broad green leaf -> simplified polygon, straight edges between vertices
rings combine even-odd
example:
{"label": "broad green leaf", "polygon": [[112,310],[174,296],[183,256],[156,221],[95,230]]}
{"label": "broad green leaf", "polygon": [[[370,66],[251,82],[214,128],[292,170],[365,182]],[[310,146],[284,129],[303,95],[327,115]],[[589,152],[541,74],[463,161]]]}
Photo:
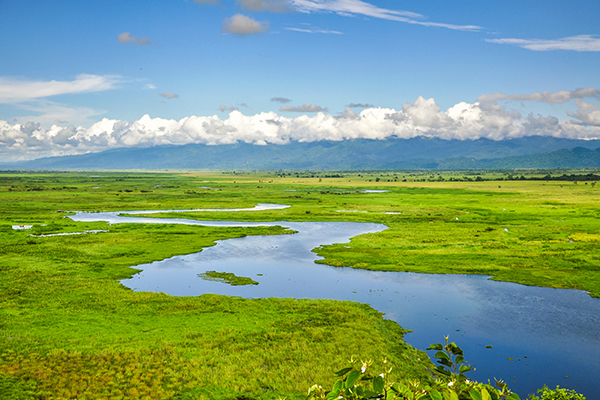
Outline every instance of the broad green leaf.
{"label": "broad green leaf", "polygon": [[442,394],[439,391],[435,390],[434,390],[429,393],[429,394],[432,400],[443,400]]}
{"label": "broad green leaf", "polygon": [[399,393],[400,393],[406,390],[407,389],[406,386],[401,384],[397,382],[396,382],[391,385],[391,388],[394,392]]}
{"label": "broad green leaf", "polygon": [[491,400],[491,397],[488,391],[484,388],[481,390],[482,400]]}
{"label": "broad green leaf", "polygon": [[441,366],[437,366],[436,368],[437,372],[441,374],[446,376],[450,376],[451,375],[450,371],[446,370],[445,368]]}
{"label": "broad green leaf", "polygon": [[336,394],[341,390],[343,386],[343,381],[341,380],[337,380],[333,387],[332,392],[336,392]]}
{"label": "broad green leaf", "polygon": [[333,400],[337,399],[338,395],[339,394],[331,392],[326,395],[325,400]]}
{"label": "broad green leaf", "polygon": [[462,373],[467,372],[471,370],[471,366],[463,365],[461,365],[459,369],[459,373]]}
{"label": "broad green leaf", "polygon": [[447,359],[449,358],[447,354],[446,353],[442,351],[437,351],[434,357],[436,358]]}
{"label": "broad green leaf", "polygon": [[346,379],[345,385],[345,388],[349,388],[353,386],[358,379],[359,379],[361,374],[360,371],[356,370],[353,369],[348,375]]}
{"label": "broad green leaf", "polygon": [[373,379],[373,388],[375,392],[380,393],[384,391],[384,382],[383,377],[379,376],[375,376]]}
{"label": "broad green leaf", "polygon": [[472,390],[468,392],[472,400],[483,400],[482,397],[481,393],[477,390]]}
{"label": "broad green leaf", "polygon": [[349,372],[350,371],[354,369],[353,367],[346,367],[348,368],[344,368],[336,372],[335,373],[336,376],[342,376]]}
{"label": "broad green leaf", "polygon": [[507,400],[520,400],[520,397],[515,393],[511,393],[504,399]]}
{"label": "broad green leaf", "polygon": [[464,362],[464,357],[460,355],[458,356],[457,356],[455,360],[456,364],[459,364]]}
{"label": "broad green leaf", "polygon": [[431,344],[426,350],[443,350],[443,348],[442,344],[438,343],[433,343],[435,344]]}

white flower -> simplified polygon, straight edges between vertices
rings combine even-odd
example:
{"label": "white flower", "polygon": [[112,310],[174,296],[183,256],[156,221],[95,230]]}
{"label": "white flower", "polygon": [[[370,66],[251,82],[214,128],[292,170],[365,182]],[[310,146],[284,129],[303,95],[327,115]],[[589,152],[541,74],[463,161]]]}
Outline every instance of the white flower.
{"label": "white flower", "polygon": [[447,385],[450,387],[454,384],[453,380],[451,383],[450,381]]}
{"label": "white flower", "polygon": [[361,369],[361,373],[365,374],[363,373],[365,373],[367,368],[367,364],[365,363],[364,362]]}

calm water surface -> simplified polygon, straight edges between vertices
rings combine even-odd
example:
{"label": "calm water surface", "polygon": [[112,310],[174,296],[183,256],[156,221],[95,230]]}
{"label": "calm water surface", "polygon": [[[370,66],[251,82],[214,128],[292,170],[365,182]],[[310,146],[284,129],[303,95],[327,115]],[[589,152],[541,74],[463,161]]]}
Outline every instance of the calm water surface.
{"label": "calm water surface", "polygon": [[[175,223],[217,226],[286,226],[299,232],[292,235],[248,237],[221,241],[199,253],[177,257],[134,267],[144,270],[121,283],[134,290],[162,292],[177,296],[186,296],[213,293],[251,298],[264,297],[284,297],[347,300],[367,303],[404,327],[415,331],[404,336],[408,343],[423,350],[431,343],[443,341],[443,336],[447,335],[465,350],[466,359],[477,369],[470,376],[479,381],[502,379],[523,398],[543,385],[574,388],[592,400],[600,390],[600,301],[581,291],[531,287],[510,283],[492,281],[483,276],[463,275],[438,275],[371,271],[332,267],[314,263],[320,258],[312,250],[322,245],[348,242],[352,236],[385,230],[385,225],[341,222],[234,222],[122,217],[114,213],[80,213],[70,217],[77,221],[107,221],[113,223]],[[230,272],[257,280],[259,285],[233,287],[223,283],[202,280],[197,274],[211,270]],[[286,207],[277,205],[259,205],[259,209]]]}

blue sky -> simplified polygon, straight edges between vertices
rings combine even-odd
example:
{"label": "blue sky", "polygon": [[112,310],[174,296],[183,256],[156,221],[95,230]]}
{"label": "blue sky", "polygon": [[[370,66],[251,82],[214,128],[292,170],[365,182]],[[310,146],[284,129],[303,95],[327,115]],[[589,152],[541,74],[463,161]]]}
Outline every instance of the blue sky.
{"label": "blue sky", "polygon": [[474,139],[485,137],[497,140],[539,134],[575,138],[600,138],[600,1],[509,1],[275,0],[236,0],[56,1],[0,0],[0,154],[4,160],[102,150],[112,147],[194,143],[218,144],[239,141],[261,144],[303,140],[435,136],[447,139]]}

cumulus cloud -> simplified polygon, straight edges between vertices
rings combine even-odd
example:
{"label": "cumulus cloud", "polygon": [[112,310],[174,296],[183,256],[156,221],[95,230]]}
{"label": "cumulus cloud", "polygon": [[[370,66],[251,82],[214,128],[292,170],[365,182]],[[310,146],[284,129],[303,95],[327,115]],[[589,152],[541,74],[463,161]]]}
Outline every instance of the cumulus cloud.
{"label": "cumulus cloud", "polygon": [[104,91],[113,89],[119,81],[121,77],[108,75],[101,76],[99,75],[81,74],[71,81],[26,81],[0,77],[0,103],[17,103],[34,99],[44,98],[57,95]]}
{"label": "cumulus cloud", "polygon": [[318,112],[327,111],[327,108],[324,108],[318,105],[314,105],[309,103],[305,103],[299,106],[281,106],[278,111],[293,112]]}
{"label": "cumulus cloud", "polygon": [[132,35],[128,32],[124,32],[120,34],[119,34],[117,39],[116,41],[117,43],[128,44],[134,44],[142,46],[146,46],[146,45],[150,44],[148,37],[144,37],[138,38],[137,37]]}
{"label": "cumulus cloud", "polygon": [[258,11],[260,12],[265,11],[278,13],[287,12],[291,11],[287,0],[236,0],[236,3],[242,8],[254,11]]}
{"label": "cumulus cloud", "polygon": [[586,102],[582,100],[578,100],[577,103],[578,108],[577,113],[573,113],[567,110],[568,115],[579,120],[582,124],[594,126],[600,126],[600,110],[598,104],[591,104]]}
{"label": "cumulus cloud", "polygon": [[288,103],[292,101],[291,99],[283,97],[272,97],[270,100],[274,102],[285,103],[283,104]]}
{"label": "cumulus cloud", "polygon": [[574,99],[581,99],[591,97],[600,98],[600,89],[591,87],[587,88],[581,88],[571,91],[565,91],[551,92],[547,91],[528,94],[517,95],[513,94],[504,94],[499,92],[481,95],[477,100],[480,101],[495,101],[500,100],[523,101],[530,101],[543,102],[551,104],[563,104]]}
{"label": "cumulus cloud", "polygon": [[269,30],[269,24],[267,20],[264,24],[244,15],[240,14],[236,14],[230,18],[226,18],[223,22],[223,27],[221,31],[223,33],[231,33],[240,36],[247,36],[245,35],[264,33]]}
{"label": "cumulus cloud", "polygon": [[577,35],[579,36],[574,36],[557,39],[521,39],[513,38],[491,39],[486,39],[486,41],[492,43],[516,45],[523,48],[535,51],[572,50],[570,51],[587,52],[595,52],[600,51],[600,38],[596,35]]}
{"label": "cumulus cloud", "polygon": [[333,12],[343,16],[353,16],[358,15],[401,22],[429,27],[440,27],[454,30],[469,31],[480,31],[482,27],[474,25],[458,25],[425,21],[423,15],[409,11],[393,10],[378,7],[374,5],[361,0],[289,0],[290,4],[298,11],[307,13],[316,12]]}
{"label": "cumulus cloud", "polygon": [[239,107],[233,106],[225,106],[224,104],[220,104],[218,108],[221,112],[228,111],[234,111],[239,110]]}
{"label": "cumulus cloud", "polygon": [[164,93],[159,93],[159,95],[167,99],[172,99],[179,98],[179,95],[174,93],[168,92],[162,92]]}
{"label": "cumulus cloud", "polygon": [[[358,113],[348,108],[342,113],[335,115],[319,112],[313,115],[304,114],[293,118],[284,117],[274,112],[269,112],[246,116],[237,110],[231,109],[227,117],[222,119],[217,116],[192,116],[177,120],[154,118],[146,115],[134,122],[104,119],[86,128],[79,126],[62,126],[56,123],[47,129],[36,123],[11,123],[0,120],[0,157],[6,161],[21,158],[34,158],[53,155],[75,154],[121,147],[142,147],[196,143],[211,145],[231,144],[239,142],[255,144],[285,144],[292,141],[305,142],[324,140],[336,141],[361,138],[370,139],[433,137],[444,139],[473,140],[481,138],[500,140],[539,135],[575,139],[600,139],[600,111],[598,105],[576,98],[577,111],[568,113],[568,119],[561,120],[555,116],[529,115],[524,116],[495,102],[461,102],[445,110],[441,109],[433,99],[419,97],[412,103],[406,103],[399,110],[388,108],[367,108]],[[314,106],[308,105],[310,110],[315,111]]]}
{"label": "cumulus cloud", "polygon": [[370,108],[375,107],[371,104],[365,103],[351,103],[346,107],[351,108]]}

